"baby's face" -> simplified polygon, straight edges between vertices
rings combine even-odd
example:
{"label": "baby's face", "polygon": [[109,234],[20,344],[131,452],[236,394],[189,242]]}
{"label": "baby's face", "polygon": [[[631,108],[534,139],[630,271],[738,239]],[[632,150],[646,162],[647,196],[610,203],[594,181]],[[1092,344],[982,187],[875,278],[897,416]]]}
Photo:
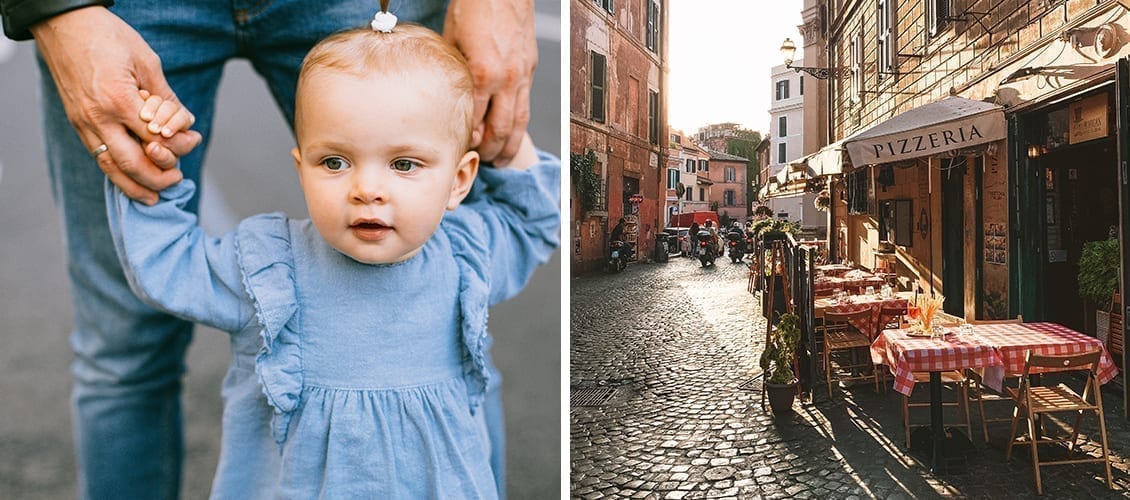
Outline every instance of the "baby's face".
{"label": "baby's face", "polygon": [[463,151],[461,142],[451,130],[453,100],[448,89],[434,77],[378,74],[359,76],[323,71],[308,76],[298,100],[299,118],[295,125],[299,146],[293,153],[311,219],[318,232],[330,245],[359,262],[377,264],[400,262],[414,256],[435,231],[445,211],[456,208],[468,191],[477,171],[477,153]]}

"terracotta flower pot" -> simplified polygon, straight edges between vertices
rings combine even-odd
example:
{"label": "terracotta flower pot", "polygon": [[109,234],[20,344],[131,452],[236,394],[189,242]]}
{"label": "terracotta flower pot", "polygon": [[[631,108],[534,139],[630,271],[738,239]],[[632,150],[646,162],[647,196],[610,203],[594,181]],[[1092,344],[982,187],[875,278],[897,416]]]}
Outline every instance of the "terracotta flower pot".
{"label": "terracotta flower pot", "polygon": [[797,381],[795,378],[791,383],[783,384],[778,384],[766,382],[765,386],[772,411],[775,413],[783,413],[791,410],[795,399],[796,393]]}

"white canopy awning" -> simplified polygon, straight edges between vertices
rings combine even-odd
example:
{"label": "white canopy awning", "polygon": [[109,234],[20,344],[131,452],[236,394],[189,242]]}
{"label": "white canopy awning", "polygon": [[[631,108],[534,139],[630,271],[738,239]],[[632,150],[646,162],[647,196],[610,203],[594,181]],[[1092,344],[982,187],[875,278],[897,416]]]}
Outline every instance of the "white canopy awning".
{"label": "white canopy awning", "polygon": [[[878,164],[929,156],[1006,139],[1006,123],[1002,107],[995,104],[953,96],[940,101],[924,105],[904,112],[843,140],[853,165],[857,167],[870,164]],[[830,149],[832,145],[820,150]]]}

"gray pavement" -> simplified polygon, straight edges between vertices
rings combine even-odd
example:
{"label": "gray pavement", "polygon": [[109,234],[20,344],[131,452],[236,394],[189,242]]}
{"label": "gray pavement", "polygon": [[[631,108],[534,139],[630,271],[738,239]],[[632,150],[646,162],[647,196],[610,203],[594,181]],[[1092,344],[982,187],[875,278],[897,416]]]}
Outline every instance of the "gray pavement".
{"label": "gray pavement", "polygon": [[[818,386],[815,401],[796,404],[793,411],[776,417],[761,407],[757,360],[766,334],[758,300],[746,292],[747,267],[720,259],[716,269],[702,269],[695,260],[677,258],[666,264],[637,264],[616,275],[593,275],[572,279],[570,311],[570,497],[587,499],[608,498],[680,499],[685,498],[1030,498],[1036,496],[1031,464],[1025,449],[1015,449],[1010,463],[1003,462],[1008,423],[990,423],[990,444],[982,443],[976,405],[972,410],[975,445],[963,461],[944,474],[930,473],[924,454],[905,450],[900,410],[901,396],[892,390],[876,393],[871,383],[838,390],[829,401],[823,385]],[[1125,498],[1130,488],[1130,427],[1122,417],[1121,391],[1108,387],[1104,400],[1116,491],[1106,489],[1100,464],[1083,464],[1049,467],[1042,471],[1046,498]],[[985,405],[990,418],[1011,415],[1010,404]],[[1095,418],[1087,417],[1082,430],[1086,437],[1097,438]],[[912,421],[927,423],[926,410],[917,410]],[[915,393],[915,399],[926,396],[925,388]],[[599,396],[612,394],[603,404]]]}
{"label": "gray pavement", "polygon": [[[39,117],[37,76],[31,42],[16,44],[0,38],[0,235],[0,399],[0,499],[57,499],[76,498],[69,401],[71,352],[68,342],[72,310],[63,259],[60,226],[47,179]],[[503,374],[508,427],[508,488],[512,498],[552,498],[561,492],[560,409],[560,256],[556,256],[534,276],[524,294],[491,310],[490,327],[496,339],[493,354]],[[231,228],[243,216],[281,210],[299,218],[306,214],[289,153],[293,141],[265,86],[245,62],[229,64],[219,96],[214,135],[205,165],[202,223],[214,235]],[[217,331],[198,329],[190,350],[184,396],[187,443],[182,498],[207,498],[218,455],[221,405],[219,387],[229,359],[227,339]],[[560,154],[560,2],[537,0],[540,62],[534,83],[531,132],[539,146]]]}

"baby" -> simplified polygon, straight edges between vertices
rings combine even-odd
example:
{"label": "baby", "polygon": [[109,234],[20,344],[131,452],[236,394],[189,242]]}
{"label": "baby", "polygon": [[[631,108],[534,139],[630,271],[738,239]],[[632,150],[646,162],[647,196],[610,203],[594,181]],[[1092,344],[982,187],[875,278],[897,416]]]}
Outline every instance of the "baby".
{"label": "baby", "polygon": [[[469,149],[472,130],[472,80],[461,54],[435,33],[414,25],[397,25],[389,33],[365,29],[334,34],[314,47],[304,61],[297,86],[295,130],[298,147],[292,152],[311,218],[294,221],[279,213],[243,220],[235,231],[218,239],[207,236],[184,208],[195,192],[190,180],[166,189],[153,207],[132,201],[107,181],[108,212],[116,247],[134,291],[146,301],[173,314],[232,333],[232,362],[225,379],[222,451],[213,487],[214,498],[497,498],[490,458],[491,444],[483,402],[495,377],[488,358],[487,307],[519,293],[537,265],[546,261],[558,244],[560,163],[557,158],[535,150],[528,136],[508,168],[480,167],[477,154]],[[173,102],[148,95],[140,116],[167,136],[192,123],[191,114]]]}

